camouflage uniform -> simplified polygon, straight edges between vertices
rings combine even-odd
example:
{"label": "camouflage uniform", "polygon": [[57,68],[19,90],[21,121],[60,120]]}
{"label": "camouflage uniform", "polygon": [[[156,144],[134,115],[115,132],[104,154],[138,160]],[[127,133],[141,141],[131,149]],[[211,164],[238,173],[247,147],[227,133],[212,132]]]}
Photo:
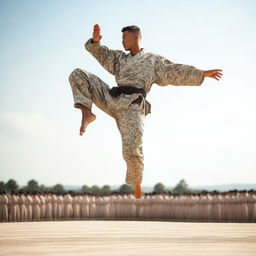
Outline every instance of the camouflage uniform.
{"label": "camouflage uniform", "polygon": [[[122,143],[122,153],[127,165],[126,179],[125,180],[127,184],[141,184],[143,175],[144,163],[144,158],[142,146],[142,141],[145,116],[151,112],[151,105],[145,99],[141,93],[127,94],[121,93],[116,99],[109,94],[110,87],[98,77],[84,69],[77,68],[69,75],[69,80],[72,90],[74,102],[74,107],[78,108],[77,103],[83,104],[91,109],[93,103],[106,113],[114,118],[121,135]],[[175,64],[162,56],[148,52],[143,48],[135,55],[127,54],[120,50],[113,50],[100,43],[93,43],[92,38],[86,41],[84,46],[108,72],[114,75],[118,86],[123,86],[128,85],[144,89],[147,94],[150,91],[152,84],[155,83],[160,86],[175,85],[201,85],[204,79],[202,70],[198,69],[193,66],[181,64]]]}

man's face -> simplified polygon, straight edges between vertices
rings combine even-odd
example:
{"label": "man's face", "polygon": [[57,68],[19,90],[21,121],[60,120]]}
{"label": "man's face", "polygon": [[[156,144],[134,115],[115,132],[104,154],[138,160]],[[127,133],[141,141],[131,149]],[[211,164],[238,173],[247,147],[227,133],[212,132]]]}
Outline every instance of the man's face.
{"label": "man's face", "polygon": [[133,45],[138,41],[138,35],[135,33],[127,31],[125,31],[124,33],[123,31],[122,39],[122,43],[125,50],[130,50]]}

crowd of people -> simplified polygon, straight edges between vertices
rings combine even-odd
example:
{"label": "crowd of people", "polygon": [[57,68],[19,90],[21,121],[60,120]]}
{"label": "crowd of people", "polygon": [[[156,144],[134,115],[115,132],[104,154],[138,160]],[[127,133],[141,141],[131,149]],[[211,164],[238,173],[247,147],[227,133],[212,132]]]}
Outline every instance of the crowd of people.
{"label": "crowd of people", "polygon": [[67,192],[63,193],[33,193],[15,192],[7,193],[5,192],[0,194],[0,222],[39,221],[81,220],[97,219],[114,220],[154,220],[187,221],[232,222],[256,222],[256,191],[252,190],[244,191],[226,192],[209,192],[201,193],[169,194],[165,193],[161,194],[148,193],[143,195],[141,199],[135,199],[133,194],[116,194],[101,196],[82,193]]}

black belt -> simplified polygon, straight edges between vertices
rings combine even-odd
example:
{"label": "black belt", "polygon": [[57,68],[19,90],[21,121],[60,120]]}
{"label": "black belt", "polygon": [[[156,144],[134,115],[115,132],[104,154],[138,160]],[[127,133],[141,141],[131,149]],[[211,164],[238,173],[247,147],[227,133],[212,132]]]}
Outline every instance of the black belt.
{"label": "black belt", "polygon": [[144,97],[145,99],[146,97],[146,93],[144,89],[143,88],[139,88],[132,86],[119,86],[115,87],[112,87],[109,92],[112,97],[116,97],[120,95],[121,93],[130,94],[137,93],[141,93]]}

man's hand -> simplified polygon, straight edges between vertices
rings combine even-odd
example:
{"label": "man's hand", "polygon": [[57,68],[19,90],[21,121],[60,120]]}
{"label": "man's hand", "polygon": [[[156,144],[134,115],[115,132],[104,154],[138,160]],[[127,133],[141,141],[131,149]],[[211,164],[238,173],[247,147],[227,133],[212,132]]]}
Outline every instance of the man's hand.
{"label": "man's hand", "polygon": [[93,42],[97,43],[101,40],[102,36],[100,33],[100,27],[97,23],[96,25],[95,23],[93,31],[93,36],[92,38]]}
{"label": "man's hand", "polygon": [[223,70],[219,69],[214,69],[212,70],[208,70],[204,71],[204,77],[208,77],[215,78],[217,80],[219,80],[217,77],[221,78],[222,74],[221,72],[218,72]]}

